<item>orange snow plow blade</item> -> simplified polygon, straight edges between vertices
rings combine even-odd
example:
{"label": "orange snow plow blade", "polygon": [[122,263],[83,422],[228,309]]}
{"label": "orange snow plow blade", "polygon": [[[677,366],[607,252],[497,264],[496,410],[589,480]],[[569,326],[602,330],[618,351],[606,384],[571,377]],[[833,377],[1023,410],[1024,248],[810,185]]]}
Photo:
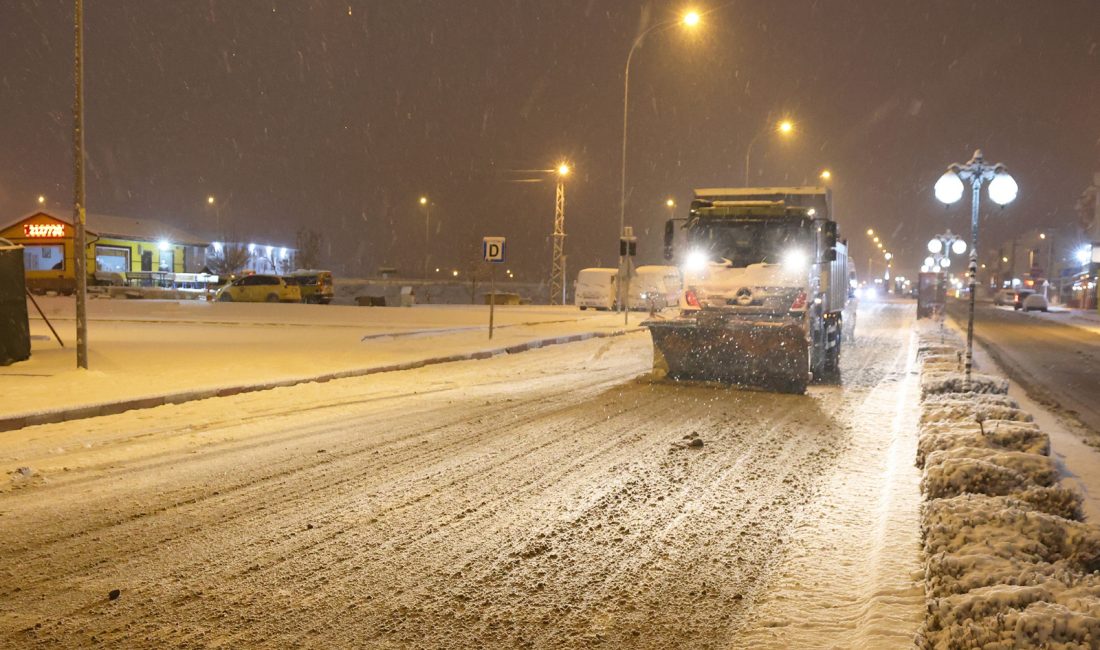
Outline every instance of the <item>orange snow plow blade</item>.
{"label": "orange snow plow blade", "polygon": [[697,324],[696,319],[675,319],[671,320],[650,320],[643,323],[650,331],[654,346],[654,370],[676,380],[714,381],[762,388],[780,392],[803,393],[811,379],[809,368],[807,335],[801,324],[791,321],[720,320],[712,324]]}

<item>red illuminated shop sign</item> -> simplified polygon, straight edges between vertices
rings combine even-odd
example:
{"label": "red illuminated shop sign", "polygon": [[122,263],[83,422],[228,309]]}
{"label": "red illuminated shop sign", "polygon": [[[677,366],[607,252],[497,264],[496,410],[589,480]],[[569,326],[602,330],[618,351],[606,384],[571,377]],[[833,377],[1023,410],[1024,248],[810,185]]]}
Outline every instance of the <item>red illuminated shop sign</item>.
{"label": "red illuminated shop sign", "polygon": [[63,224],[47,224],[24,224],[24,236],[30,238],[63,238],[65,235],[65,228]]}

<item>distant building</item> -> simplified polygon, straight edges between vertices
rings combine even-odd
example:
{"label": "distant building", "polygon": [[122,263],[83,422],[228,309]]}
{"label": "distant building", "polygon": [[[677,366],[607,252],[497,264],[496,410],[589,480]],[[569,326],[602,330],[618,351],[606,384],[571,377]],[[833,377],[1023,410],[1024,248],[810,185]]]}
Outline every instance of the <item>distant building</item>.
{"label": "distant building", "polygon": [[[86,214],[87,249],[86,254],[88,276],[91,281],[104,277],[153,278],[158,275],[199,272],[203,267],[208,243],[195,235],[158,221],[97,214]],[[32,290],[70,292],[75,289],[74,238],[75,233],[71,218],[40,211],[22,217],[0,228],[0,236],[24,247],[24,264],[27,283]]]}
{"label": "distant building", "polygon": [[[273,244],[212,242],[208,239],[158,221],[89,213],[86,217],[87,247],[86,266],[90,284],[124,284],[136,286],[171,286],[196,282],[195,274],[213,271],[212,264],[230,248],[240,250],[235,259],[241,266],[233,272],[284,273],[293,272],[296,250]],[[74,239],[75,232],[71,217],[40,211],[23,216],[0,228],[0,237],[24,247],[24,269],[28,288],[35,292],[54,291],[69,293],[75,290]]]}

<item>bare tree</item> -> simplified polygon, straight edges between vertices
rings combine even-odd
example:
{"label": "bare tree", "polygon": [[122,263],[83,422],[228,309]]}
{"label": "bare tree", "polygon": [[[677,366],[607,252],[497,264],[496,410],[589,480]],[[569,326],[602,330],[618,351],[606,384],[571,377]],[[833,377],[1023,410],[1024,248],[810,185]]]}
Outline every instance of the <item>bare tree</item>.
{"label": "bare tree", "polygon": [[246,247],[241,244],[224,244],[220,251],[207,258],[207,265],[214,273],[224,276],[236,274],[250,261],[250,254]]}
{"label": "bare tree", "polygon": [[297,231],[296,238],[296,260],[298,268],[305,269],[316,269],[320,267],[321,261],[321,256],[322,238],[319,232],[305,228],[301,228]]}

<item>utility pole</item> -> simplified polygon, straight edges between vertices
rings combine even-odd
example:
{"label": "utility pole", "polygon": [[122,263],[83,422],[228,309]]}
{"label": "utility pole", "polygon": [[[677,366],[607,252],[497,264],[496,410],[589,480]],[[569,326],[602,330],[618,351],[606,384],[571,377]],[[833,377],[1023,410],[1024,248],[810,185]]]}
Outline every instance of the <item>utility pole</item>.
{"label": "utility pole", "polygon": [[550,281],[549,300],[550,305],[565,305],[565,274],[564,241],[565,237],[564,226],[564,211],[565,199],[564,180],[570,170],[567,164],[560,164],[557,170],[557,179],[555,197],[555,211],[552,238],[552,265]]}
{"label": "utility pole", "polygon": [[74,182],[74,208],[73,212],[74,236],[74,271],[76,283],[76,348],[78,368],[88,369],[86,300],[87,302],[87,279],[86,264],[87,260],[85,227],[86,209],[84,155],[83,94],[83,0],[74,0],[74,68],[75,90],[73,110]]}

